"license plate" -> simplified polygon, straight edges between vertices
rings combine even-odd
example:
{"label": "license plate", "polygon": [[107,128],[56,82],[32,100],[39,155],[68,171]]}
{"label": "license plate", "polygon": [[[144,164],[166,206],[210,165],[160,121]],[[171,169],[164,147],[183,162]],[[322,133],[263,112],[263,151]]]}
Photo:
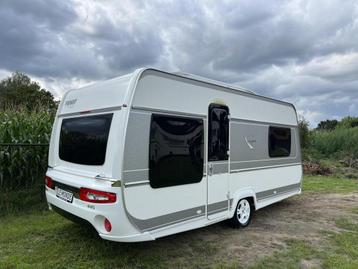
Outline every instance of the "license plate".
{"label": "license plate", "polygon": [[59,198],[70,203],[72,203],[73,199],[73,193],[62,189],[58,187],[55,187],[56,195]]}

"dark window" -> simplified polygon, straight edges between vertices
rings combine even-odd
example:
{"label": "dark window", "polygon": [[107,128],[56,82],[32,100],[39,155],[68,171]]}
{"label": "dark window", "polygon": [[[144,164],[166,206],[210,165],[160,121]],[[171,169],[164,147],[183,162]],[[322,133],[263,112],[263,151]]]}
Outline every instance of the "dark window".
{"label": "dark window", "polygon": [[213,104],[209,106],[209,121],[208,144],[208,157],[209,161],[228,160],[228,154],[227,154],[229,143],[229,121],[228,114],[229,116],[228,107],[219,105]]}
{"label": "dark window", "polygon": [[291,149],[291,129],[289,128],[273,127],[269,127],[269,156],[272,157],[286,157],[290,155]]}
{"label": "dark window", "polygon": [[59,148],[59,158],[65,161],[79,164],[90,165],[102,165],[105,160],[108,136],[113,114],[103,114],[105,115],[88,116],[75,118],[63,119],[61,128]]}
{"label": "dark window", "polygon": [[157,115],[153,114],[152,117],[150,129],[149,162],[149,173],[150,185],[155,188],[186,184],[200,182],[203,176],[203,121],[200,119],[196,119],[180,117]]}

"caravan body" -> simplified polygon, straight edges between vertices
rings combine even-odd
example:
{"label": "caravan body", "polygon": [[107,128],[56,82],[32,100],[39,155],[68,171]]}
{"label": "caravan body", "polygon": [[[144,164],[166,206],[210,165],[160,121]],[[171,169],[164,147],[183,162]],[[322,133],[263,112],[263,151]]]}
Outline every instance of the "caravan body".
{"label": "caravan body", "polygon": [[297,118],[295,108],[288,103],[260,96],[246,90],[218,82],[190,75],[169,73],[152,69],[140,69],[131,74],[67,92],[60,103],[52,132],[49,155],[49,166],[46,176],[46,196],[50,208],[66,215],[84,220],[92,224],[102,238],[117,241],[145,241],[180,232],[201,227],[238,216],[248,219],[249,210],[239,209],[238,203],[244,199],[256,210],[301,192],[302,171]]}

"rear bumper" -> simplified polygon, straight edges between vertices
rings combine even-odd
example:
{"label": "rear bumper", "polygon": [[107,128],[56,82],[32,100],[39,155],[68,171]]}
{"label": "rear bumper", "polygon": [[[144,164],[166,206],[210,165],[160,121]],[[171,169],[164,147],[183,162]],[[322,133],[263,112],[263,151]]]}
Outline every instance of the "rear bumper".
{"label": "rear bumper", "polygon": [[[148,232],[140,233],[129,223],[122,208],[118,202],[111,204],[96,204],[90,203],[74,198],[72,203],[67,202],[60,199],[55,195],[55,191],[46,187],[46,198],[50,209],[80,224],[90,223],[97,231],[101,238],[113,241],[124,242],[132,242],[154,240],[154,239]],[[104,221],[106,217],[111,222],[112,226],[111,232],[107,232],[104,227]]]}

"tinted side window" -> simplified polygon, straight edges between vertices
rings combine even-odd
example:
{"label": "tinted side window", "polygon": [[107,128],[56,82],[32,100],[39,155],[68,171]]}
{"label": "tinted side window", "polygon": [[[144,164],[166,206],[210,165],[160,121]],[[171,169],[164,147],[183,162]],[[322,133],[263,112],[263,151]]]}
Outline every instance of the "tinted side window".
{"label": "tinted side window", "polygon": [[113,114],[103,114],[105,115],[100,115],[63,119],[61,128],[59,146],[59,158],[65,161],[79,164],[90,165],[100,165],[104,164],[108,137]]}
{"label": "tinted side window", "polygon": [[291,149],[291,129],[289,128],[274,127],[270,126],[269,129],[269,156],[272,157],[286,157],[290,155]]}
{"label": "tinted side window", "polygon": [[209,120],[208,143],[208,155],[209,161],[227,160],[228,158],[227,152],[229,145],[229,128],[228,109],[226,106],[214,105],[209,105]]}
{"label": "tinted side window", "polygon": [[196,119],[172,116],[159,115],[153,114],[152,116],[150,130],[149,161],[149,173],[150,185],[155,188],[186,184],[200,182],[203,176],[203,157],[204,153],[203,126],[203,121],[200,119]]}

